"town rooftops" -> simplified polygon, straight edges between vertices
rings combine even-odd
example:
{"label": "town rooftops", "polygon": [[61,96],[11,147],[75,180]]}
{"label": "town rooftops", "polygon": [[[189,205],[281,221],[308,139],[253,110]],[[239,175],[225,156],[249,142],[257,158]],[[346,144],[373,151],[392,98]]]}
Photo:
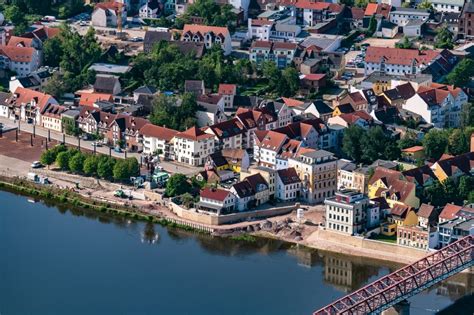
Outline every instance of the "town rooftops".
{"label": "town rooftops", "polygon": [[167,141],[171,141],[171,140],[178,132],[178,131],[171,129],[151,124],[146,124],[140,129],[140,133],[144,136],[152,137],[160,139],[163,139]]}
{"label": "town rooftops", "polygon": [[414,146],[412,147],[406,148],[402,150],[402,152],[411,153],[417,152],[424,151],[424,147],[422,146]]}
{"label": "town rooftops", "polygon": [[54,99],[51,95],[36,91],[29,89],[18,87],[13,94],[9,101],[9,102],[14,104],[19,107],[23,104],[29,104],[34,100],[41,111]]}
{"label": "town rooftops", "polygon": [[32,47],[33,40],[32,38],[28,38],[15,36],[11,36],[9,40],[7,45],[9,46],[16,47]]}
{"label": "town rooftops", "polygon": [[111,94],[99,93],[82,93],[80,97],[79,105],[84,106],[91,106],[98,101],[113,101],[113,97]]}
{"label": "town rooftops", "polygon": [[113,91],[115,84],[119,81],[118,77],[112,75],[108,75],[100,74],[101,75],[96,75],[96,79],[94,85],[94,90],[99,91],[104,91],[113,92]]}
{"label": "town rooftops", "polygon": [[420,207],[417,213],[417,216],[420,217],[425,218],[429,218],[432,214],[433,211],[435,211],[434,208],[434,206],[426,204],[423,203]]}
{"label": "town rooftops", "polygon": [[218,94],[227,95],[233,95],[237,94],[237,85],[235,84],[224,84],[220,83],[218,89]]}
{"label": "town rooftops", "polygon": [[232,137],[238,135],[239,135],[245,132],[245,129],[243,125],[237,118],[234,118],[229,120],[218,123],[208,127],[219,139],[223,139]]}
{"label": "town rooftops", "polygon": [[423,64],[428,65],[441,53],[435,50],[428,50],[420,51],[416,49],[406,49],[392,48],[380,47],[368,46],[366,53],[365,62],[370,63],[380,63],[383,57],[386,64],[401,65],[411,65],[414,61],[416,65]]}
{"label": "town rooftops", "polygon": [[[256,144],[259,144],[260,147],[266,149],[274,151],[278,151],[281,147],[286,141],[288,137],[284,134],[279,133],[274,131],[267,131],[259,132],[261,131],[257,131],[255,132],[256,138]],[[259,138],[260,132],[263,136],[264,137],[260,140]]]}

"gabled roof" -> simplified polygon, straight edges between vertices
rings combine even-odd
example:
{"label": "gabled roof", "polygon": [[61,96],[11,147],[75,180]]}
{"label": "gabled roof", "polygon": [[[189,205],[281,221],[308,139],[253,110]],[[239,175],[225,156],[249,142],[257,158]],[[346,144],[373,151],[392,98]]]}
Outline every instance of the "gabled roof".
{"label": "gabled roof", "polygon": [[216,200],[220,202],[224,202],[225,200],[231,193],[230,191],[225,190],[217,188],[204,188],[204,189],[200,191],[200,194],[201,198],[211,199],[212,200]]}
{"label": "gabled roof", "polygon": [[417,213],[417,216],[420,217],[425,218],[429,218],[434,210],[434,206],[426,204],[423,203],[420,207]]}
{"label": "gabled roof", "polygon": [[417,65],[422,64],[429,65],[438,55],[439,57],[440,52],[435,50],[426,50],[420,51],[416,49],[408,49],[392,48],[369,46],[366,52],[365,62],[374,63],[380,63],[383,57],[386,64],[403,65],[411,65],[414,60]]}
{"label": "gabled roof", "polygon": [[237,92],[237,85],[235,84],[224,84],[220,83],[218,89],[218,94],[229,95],[235,95]]}
{"label": "gabled roof", "polygon": [[433,167],[439,166],[445,173],[448,177],[453,175],[456,171],[460,171],[466,175],[470,175],[470,171],[474,168],[474,152],[468,152],[463,154],[441,160],[441,159],[437,161]]}
{"label": "gabled roof", "polygon": [[15,62],[24,62],[28,63],[32,61],[33,60],[33,56],[36,52],[36,49],[29,47],[6,46],[5,46],[0,46],[0,55],[3,55],[7,57],[11,60]]}
{"label": "gabled roof", "polygon": [[118,77],[111,75],[97,75],[96,78],[94,85],[94,90],[103,90],[112,92],[116,83],[119,81]]}
{"label": "gabled roof", "polygon": [[30,103],[34,100],[41,111],[48,105],[52,102],[49,102],[55,99],[51,95],[40,92],[25,88],[18,87],[10,98],[9,103],[19,106]]}
{"label": "gabled roof", "polygon": [[225,37],[230,35],[229,31],[227,27],[210,26],[206,25],[190,24],[185,24],[183,30],[183,34],[186,34],[187,32],[204,34],[211,32],[215,34],[216,35],[222,35]]}
{"label": "gabled roof", "polygon": [[411,182],[415,182],[419,185],[424,186],[427,181],[432,180],[437,180],[437,178],[432,169],[427,165],[423,165],[423,166],[409,170],[403,171],[402,173],[406,178],[407,180]]}
{"label": "gabled roof", "polygon": [[333,112],[333,110],[331,107],[321,100],[317,100],[312,103],[315,105],[316,109],[319,113],[320,114],[328,114]]}
{"label": "gabled roof", "polygon": [[462,208],[461,206],[456,205],[449,203],[445,205],[441,212],[439,216],[439,218],[447,220],[451,220],[455,218],[457,214]]}
{"label": "gabled roof", "polygon": [[82,93],[80,97],[79,105],[84,106],[93,106],[94,103],[98,101],[108,101],[112,102],[114,97],[110,94],[100,93]]}
{"label": "gabled roof", "polygon": [[11,36],[8,42],[7,46],[20,47],[32,47],[33,40],[32,38],[28,38],[15,36]]}
{"label": "gabled roof", "polygon": [[214,137],[214,135],[205,133],[203,130],[195,126],[193,126],[185,131],[177,133],[176,136],[178,138],[183,138],[195,141],[197,141]]}
{"label": "gabled roof", "polygon": [[164,139],[164,140],[169,142],[178,132],[178,131],[164,127],[158,126],[151,124],[146,124],[140,129],[140,133],[144,136],[152,137],[160,139]]}
{"label": "gabled roof", "polygon": [[241,134],[245,132],[245,129],[243,125],[237,118],[235,118],[219,123],[218,123],[208,127],[219,139],[224,139],[233,137]]}
{"label": "gabled roof", "polygon": [[407,215],[411,207],[404,205],[399,204],[395,204],[391,209],[390,213],[391,215],[402,219],[406,218]]}
{"label": "gabled roof", "polygon": [[283,102],[288,106],[291,107],[296,107],[300,106],[304,104],[304,102],[300,100],[290,98],[282,97]]}
{"label": "gabled roof", "polygon": [[288,185],[298,183],[302,182],[301,181],[296,171],[292,166],[291,168],[283,169],[277,171],[278,175],[280,179],[284,185]]}
{"label": "gabled roof", "polygon": [[288,137],[284,134],[279,133],[274,131],[268,131],[260,142],[258,138],[256,139],[256,144],[260,147],[266,149],[274,151],[279,151],[282,146],[286,141]]}
{"label": "gabled roof", "polygon": [[340,112],[344,114],[353,113],[355,111],[351,104],[349,103],[344,103],[346,104],[341,104],[335,107],[338,108]]}

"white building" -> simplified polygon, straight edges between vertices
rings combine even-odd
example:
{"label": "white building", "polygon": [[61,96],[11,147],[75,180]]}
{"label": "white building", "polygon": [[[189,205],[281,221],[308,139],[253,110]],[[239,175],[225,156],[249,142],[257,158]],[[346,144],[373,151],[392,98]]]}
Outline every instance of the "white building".
{"label": "white building", "polygon": [[208,156],[214,152],[214,135],[206,133],[202,130],[196,127],[193,127],[185,131],[176,134],[174,138],[174,158],[176,161],[194,166],[203,166]]}
{"label": "white building", "polygon": [[159,9],[159,5],[157,1],[147,1],[144,5],[140,7],[139,12],[140,19],[141,18],[156,18],[158,17]]}
{"label": "white building", "polygon": [[172,138],[178,133],[178,131],[155,125],[151,124],[147,124],[140,129],[140,134],[142,138],[143,150],[143,154],[156,154],[163,158],[170,158],[171,155],[174,154]]}
{"label": "white building", "polygon": [[216,44],[220,45],[224,52],[224,55],[229,55],[232,51],[232,45],[231,40],[230,33],[227,27],[222,27],[202,25],[192,24],[185,24],[181,37],[181,41],[190,42],[195,42],[204,43],[207,49],[209,49]]}
{"label": "white building", "polygon": [[277,177],[277,183],[276,196],[278,200],[285,201],[290,201],[299,199],[301,192],[301,181],[296,172],[294,168],[288,168],[286,169],[282,169],[277,171],[278,176]]}
{"label": "white building", "polygon": [[121,11],[121,21],[122,25],[125,25],[127,20],[127,10],[125,5],[119,2],[103,2],[101,3],[97,3],[95,6],[91,16],[91,21],[93,26],[104,27],[117,27],[120,20],[119,15]]}
{"label": "white building", "polygon": [[337,188],[338,190],[345,189],[354,189],[354,174],[353,172],[357,167],[353,162],[345,159],[339,159],[337,162]]}
{"label": "white building", "polygon": [[390,22],[396,24],[400,27],[404,26],[412,20],[427,21],[430,15],[430,14],[427,10],[423,10],[410,8],[399,7],[394,10],[390,12],[389,18]]}
{"label": "white building", "polygon": [[17,77],[25,77],[39,68],[41,64],[40,56],[39,52],[35,48],[29,47],[5,46],[0,46],[0,69],[9,70],[15,72]]}
{"label": "white building", "polygon": [[216,188],[206,188],[200,191],[200,200],[197,204],[197,209],[215,213],[218,215],[224,214],[228,214],[234,212],[236,205],[236,196],[230,191],[225,190]]}
{"label": "white building", "polygon": [[429,0],[435,10],[439,12],[448,12],[461,13],[461,11],[465,1],[463,0]]}

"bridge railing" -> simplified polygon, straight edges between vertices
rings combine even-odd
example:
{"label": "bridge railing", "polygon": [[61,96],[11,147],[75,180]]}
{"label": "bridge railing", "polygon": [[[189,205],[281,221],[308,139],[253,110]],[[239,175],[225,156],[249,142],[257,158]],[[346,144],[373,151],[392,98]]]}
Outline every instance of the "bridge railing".
{"label": "bridge railing", "polygon": [[473,265],[474,259],[474,236],[467,236],[425,257],[390,274],[385,276],[374,282],[350,294],[315,312],[314,315],[344,314],[363,314],[378,313],[398,303],[403,300],[412,296],[462,270]]}

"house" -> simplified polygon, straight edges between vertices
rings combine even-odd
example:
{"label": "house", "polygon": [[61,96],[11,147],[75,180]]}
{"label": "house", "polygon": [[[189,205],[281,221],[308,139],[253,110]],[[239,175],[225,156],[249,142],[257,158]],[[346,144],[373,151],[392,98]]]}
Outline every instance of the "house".
{"label": "house", "polygon": [[24,77],[20,77],[14,76],[10,78],[9,87],[9,91],[14,91],[19,87],[31,89],[37,91],[41,91],[46,84],[48,83],[51,78],[54,71],[47,68],[40,68],[36,71],[35,71]]}
{"label": "house", "polygon": [[349,102],[348,102],[344,104],[340,104],[336,106],[335,107],[332,114],[334,116],[332,117],[338,116],[342,114],[349,114],[355,112],[355,110]]}
{"label": "house", "polygon": [[403,149],[402,150],[402,157],[407,160],[415,162],[415,161],[420,160],[425,158],[424,147],[422,146],[415,146]]}
{"label": "house", "polygon": [[[324,52],[326,53],[330,52],[334,52],[341,47],[343,36],[327,34],[318,34],[312,33],[309,37],[305,38],[300,44],[301,47],[307,50],[307,49]],[[323,2],[318,2],[321,3]]]}
{"label": "house", "polygon": [[364,95],[361,91],[357,91],[348,94],[339,101],[339,105],[350,104],[355,111],[359,111],[363,110],[369,112],[372,110],[367,99],[366,99]]}
{"label": "house", "polygon": [[373,119],[368,113],[362,111],[358,111],[353,113],[343,114],[329,118],[328,123],[329,126],[338,125],[347,128],[352,125],[356,125],[364,129],[368,129]]}
{"label": "house", "polygon": [[463,207],[449,203],[444,206],[439,215],[439,223],[450,221],[457,218],[457,214],[461,211]]}
{"label": "house", "polygon": [[200,201],[196,204],[196,208],[201,211],[204,211],[214,213],[218,215],[221,215],[233,213],[236,209],[236,196],[230,191],[225,190],[216,188],[205,188],[200,191]]}
{"label": "house", "polygon": [[418,226],[397,226],[397,245],[405,246],[414,248],[422,250],[435,249],[438,245],[438,233],[436,228],[432,227],[426,228],[422,228]]}
{"label": "house", "polygon": [[296,23],[300,25],[306,26],[313,27],[322,22],[326,22],[328,20],[332,18],[337,18],[340,13],[342,13],[343,7],[342,5],[336,3],[322,2],[315,2],[307,0],[298,0],[296,1],[292,1],[282,2],[282,4],[288,7],[292,12],[292,16],[296,16]]}
{"label": "house", "polygon": [[28,89],[18,87],[8,100],[9,107],[8,112],[10,116],[9,118],[13,120],[19,120],[35,124],[35,125],[42,126],[42,112],[46,110],[49,105],[56,105],[59,103],[51,95]]}
{"label": "house", "polygon": [[471,1],[464,1],[464,3],[459,18],[458,37],[461,39],[466,39],[468,40],[473,38],[474,36],[474,3]]}
{"label": "house", "polygon": [[99,135],[105,138],[110,129],[110,125],[117,115],[102,111],[93,107],[87,106],[80,107],[80,111],[79,115],[77,119],[78,126],[81,131],[88,134],[94,134]]}
{"label": "house", "polygon": [[174,144],[174,157],[176,161],[194,166],[203,166],[208,156],[215,152],[214,143],[215,135],[207,133],[201,129],[194,126],[183,132],[180,132],[175,135]]}
{"label": "house", "polygon": [[397,35],[398,31],[398,27],[396,23],[392,23],[384,19],[382,19],[380,23],[378,25],[374,34],[374,36],[384,38],[393,38]]}
{"label": "house", "polygon": [[66,107],[56,104],[49,103],[46,107],[44,107],[40,114],[41,114],[41,126],[47,129],[59,132],[63,132],[62,115],[67,110]]}
{"label": "house", "polygon": [[227,3],[231,5],[237,10],[242,10],[243,12],[243,20],[247,20],[248,16],[249,6],[251,1],[249,0],[228,0]]}
{"label": "house", "polygon": [[314,73],[316,74],[306,74],[300,75],[300,82],[302,89],[306,89],[308,93],[316,93],[318,92],[320,88],[322,88],[326,86],[326,74],[320,74]]}
{"label": "house", "polygon": [[[352,235],[361,233],[369,227],[377,225],[380,220],[380,210],[378,206],[370,201],[365,195],[359,192],[347,189],[345,190],[337,191],[333,197],[327,198],[324,201],[326,212],[326,229],[332,231]],[[370,225],[368,225],[369,215],[371,219]]]}
{"label": "house", "polygon": [[418,219],[414,209],[408,206],[399,204],[397,204],[392,207],[391,208],[390,213],[388,217],[388,222],[394,224],[398,227],[399,226],[413,226],[417,225],[418,221]]}
{"label": "house", "polygon": [[[278,23],[273,24],[270,30],[270,36],[267,40],[277,41],[282,42],[293,42],[297,41],[297,37],[301,32],[301,27],[298,25],[284,23],[280,23],[276,22]],[[264,40],[266,39],[262,39],[260,40]]]}
{"label": "house", "polygon": [[21,35],[21,38],[30,38],[34,39],[33,42],[33,47],[36,47],[35,41],[38,40],[41,48],[43,44],[47,39],[50,39],[56,37],[60,32],[60,28],[58,27],[52,27],[40,24],[34,24],[30,26],[29,31]]}
{"label": "house", "polygon": [[438,221],[439,214],[437,210],[432,205],[426,204],[423,203],[418,210],[417,215],[418,219],[418,223],[417,225],[422,228],[428,229],[430,227],[437,225]]}
{"label": "house", "polygon": [[365,75],[368,75],[375,71],[379,71],[383,73],[392,74],[418,74],[423,70],[435,59],[439,56],[440,52],[433,50],[425,50],[421,51],[416,49],[408,49],[390,48],[369,46],[366,51],[365,64]]}
{"label": "house", "polygon": [[125,5],[119,2],[104,2],[98,3],[95,6],[91,16],[91,22],[93,26],[100,27],[117,27],[119,23],[126,23],[127,19],[127,9]]}
{"label": "house", "polygon": [[266,61],[271,61],[276,63],[277,67],[284,68],[291,64],[295,53],[297,48],[297,44],[293,43],[278,42],[262,41],[254,41],[250,49],[250,54],[249,56],[250,60],[260,65]]}
{"label": "house", "polygon": [[140,129],[144,126],[150,122],[146,119],[123,114],[117,114],[109,125],[108,130],[105,137],[109,143],[115,146],[119,145],[120,141],[123,141],[126,149],[130,151],[138,151],[142,147],[142,143],[140,135]]}
{"label": "house", "polygon": [[255,132],[258,130],[268,130],[275,129],[278,125],[278,120],[277,116],[273,113],[263,108],[250,109],[239,107],[236,112],[235,117],[241,122],[244,127],[246,131],[243,137],[243,147],[249,149],[253,149],[255,142]]}
{"label": "house", "polygon": [[232,149],[242,149],[243,137],[244,132],[245,134],[245,129],[242,123],[236,118],[232,118],[232,119],[215,124],[205,128],[205,132],[214,136],[216,140],[215,150]]}
{"label": "house", "polygon": [[232,186],[231,191],[236,197],[236,202],[237,210],[242,211],[249,210],[259,206],[269,201],[269,188],[268,184],[265,180],[261,175],[257,173],[244,178],[243,180],[237,183]]}
{"label": "house", "polygon": [[220,45],[224,52],[224,55],[228,55],[232,52],[232,47],[230,33],[227,27],[222,27],[212,26],[193,24],[185,24],[184,27],[181,38],[181,41],[188,42],[195,42],[204,43],[205,47],[209,49],[216,44]]}
{"label": "house", "polygon": [[452,157],[442,158],[432,165],[431,168],[439,181],[442,182],[449,178],[456,180],[463,175],[471,176],[474,172],[474,152],[468,152],[466,153]]}
{"label": "house", "polygon": [[94,86],[94,92],[96,93],[107,94],[116,95],[121,93],[121,85],[119,79],[119,77],[113,75],[109,75],[99,74],[97,76],[96,74],[96,79],[93,88]]}
{"label": "house", "polygon": [[422,21],[427,21],[430,15],[429,10],[409,8],[397,7],[391,11],[389,16],[390,22],[394,23],[400,27],[403,27],[413,20]]}
{"label": "house", "polygon": [[302,183],[302,189],[301,198],[310,203],[317,203],[322,202],[326,199],[334,195],[337,187],[337,160],[334,156],[334,154],[324,150],[309,150],[292,157],[288,158],[288,167],[294,167]]}
{"label": "house", "polygon": [[442,247],[446,246],[455,241],[466,236],[470,235],[474,235],[474,219],[467,219],[459,218],[454,220],[444,222],[438,225],[439,241],[439,246]]}
{"label": "house", "polygon": [[80,106],[95,107],[99,107],[95,105],[95,104],[101,101],[104,101],[112,103],[113,101],[113,95],[109,94],[99,93],[81,93],[79,103]]}
{"label": "house", "polygon": [[439,12],[454,13],[461,13],[461,11],[465,2],[466,1],[460,0],[429,0],[429,1],[432,5],[435,11]]}
{"label": "house", "polygon": [[156,18],[161,14],[160,9],[160,3],[156,0],[150,0],[140,7],[139,12],[139,17],[141,18],[145,18],[152,19]]}
{"label": "house", "polygon": [[125,75],[132,69],[132,67],[127,65],[122,65],[111,63],[110,63],[97,62],[92,64],[89,68],[89,70],[93,70],[96,74],[124,76]]}
{"label": "house", "polygon": [[412,208],[418,208],[420,203],[419,199],[416,195],[416,186],[414,183],[406,181],[401,173],[395,170],[392,170],[381,167],[376,167],[374,173],[369,181],[368,189],[369,193],[368,194],[369,198],[384,197],[392,209],[396,205],[406,206]]}
{"label": "house", "polygon": [[447,85],[432,83],[429,87],[421,86],[415,95],[407,100],[403,108],[419,115],[428,123],[432,124],[436,127],[440,128],[449,127],[459,127],[461,122],[462,111],[465,105],[468,101],[468,96],[462,89]]}
{"label": "house", "polygon": [[229,109],[233,108],[234,98],[237,94],[237,85],[233,84],[226,84],[220,83],[218,89],[218,94],[219,96],[220,94],[223,99],[224,104],[224,109]]}
{"label": "house", "polygon": [[271,168],[276,167],[277,161],[277,156],[281,151],[284,144],[288,142],[289,138],[284,134],[273,131],[255,131],[254,148],[254,160],[257,161],[258,165],[266,166]]}
{"label": "house", "polygon": [[203,80],[185,80],[184,89],[185,93],[191,93],[195,95],[196,96],[200,95],[204,95],[206,91],[205,87],[204,82]]}
{"label": "house", "polygon": [[316,117],[320,119],[324,122],[327,123],[328,119],[333,116],[333,109],[327,104],[321,100],[317,100],[311,103],[313,108],[314,109],[307,111],[311,113]]}
{"label": "house", "polygon": [[218,94],[206,94],[202,95],[200,94],[196,97],[196,101],[199,106],[196,111],[195,116],[197,120],[197,124],[199,127],[203,127],[220,123],[227,120],[224,110],[225,98]]}
{"label": "house", "polygon": [[220,153],[226,160],[230,170],[234,172],[240,173],[242,170],[246,170],[249,168],[250,164],[250,159],[248,154],[246,150],[240,149],[224,149],[220,151]]}
{"label": "house", "polygon": [[146,53],[150,53],[152,50],[154,45],[157,44],[162,41],[169,42],[172,40],[172,34],[171,32],[163,31],[155,31],[147,30],[145,33],[143,43],[143,51]]}
{"label": "house", "polygon": [[173,143],[172,140],[178,131],[171,129],[151,124],[145,124],[140,130],[139,132],[142,138],[143,150],[143,154],[155,154],[164,159],[169,159],[174,153]]}
{"label": "house", "polygon": [[289,168],[283,169],[277,171],[278,177],[277,175],[277,180],[276,199],[283,201],[290,201],[299,199],[301,191],[301,181],[296,172],[294,168]]}
{"label": "house", "polygon": [[15,72],[17,77],[25,77],[35,71],[39,68],[41,64],[41,60],[40,56],[39,51],[34,48],[30,47],[4,46],[0,46],[0,69],[7,70]]}
{"label": "house", "polygon": [[11,93],[5,92],[0,92],[0,117],[10,118],[10,108],[9,101],[12,95]]}

